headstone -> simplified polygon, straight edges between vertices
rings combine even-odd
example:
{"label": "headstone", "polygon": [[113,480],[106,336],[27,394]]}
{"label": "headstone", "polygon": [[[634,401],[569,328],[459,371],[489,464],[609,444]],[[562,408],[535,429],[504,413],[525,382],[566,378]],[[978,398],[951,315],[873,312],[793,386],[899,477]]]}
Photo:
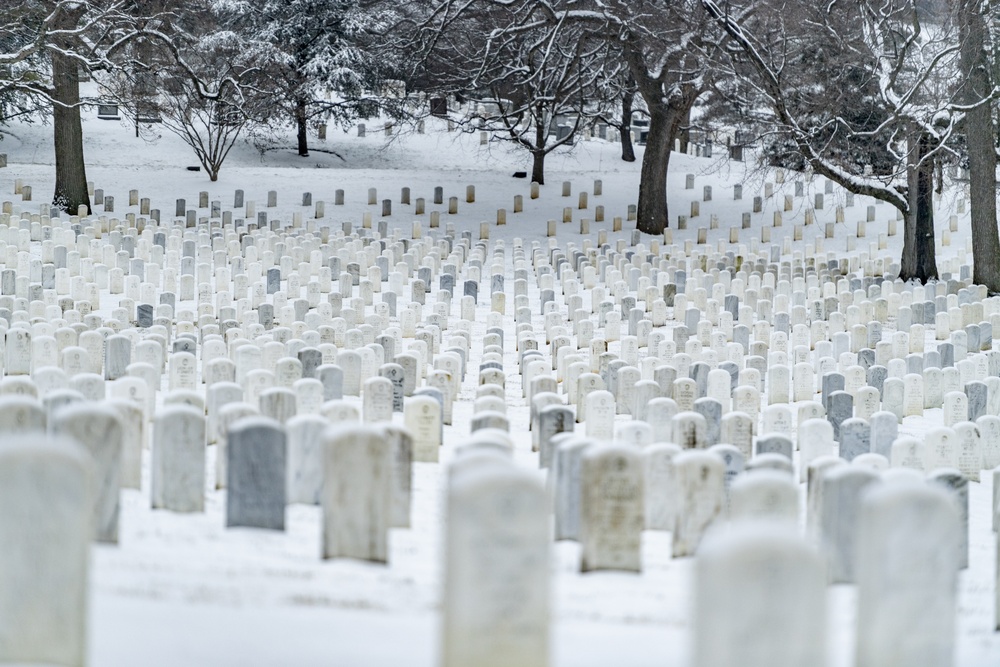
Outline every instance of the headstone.
{"label": "headstone", "polygon": [[95,538],[97,542],[117,543],[119,530],[121,464],[123,430],[117,412],[109,407],[85,403],[78,403],[64,408],[55,415],[55,420],[50,429],[53,435],[73,438],[85,448],[93,458],[96,483],[93,510],[93,525],[95,529]]}
{"label": "headstone", "polygon": [[80,446],[67,439],[46,439],[40,435],[6,436],[0,450],[0,542],[4,545],[0,552],[0,662],[6,663],[82,666],[88,663],[88,615],[90,544],[93,538],[95,493],[92,459]]}
{"label": "headstone", "polygon": [[441,404],[436,400],[428,396],[415,396],[406,401],[404,408],[404,421],[407,429],[413,437],[413,460],[421,462],[438,462],[441,443]]}
{"label": "headstone", "polygon": [[151,496],[153,509],[165,509],[177,512],[204,512],[206,457],[206,425],[204,413],[186,405],[171,405],[163,407],[156,415],[153,435],[151,473]]}
{"label": "headstone", "polygon": [[325,436],[324,483],[322,493],[323,521],[323,558],[345,557],[384,563],[388,561],[388,531],[391,523],[393,446],[377,427],[341,425],[330,427]]}
{"label": "headstone", "polygon": [[641,572],[641,535],[644,527],[643,508],[643,473],[638,449],[625,445],[606,445],[592,448],[583,455],[581,466],[581,572],[609,569]]}
{"label": "headstone", "polygon": [[227,481],[226,526],[259,528],[283,531],[285,527],[286,484],[286,435],[284,427],[272,418],[253,416],[240,420],[230,426],[226,445],[227,467]]}
{"label": "headstone", "polygon": [[819,479],[822,489],[819,501],[819,523],[821,539],[821,548],[827,561],[829,578],[832,583],[853,583],[855,579],[857,528],[863,494],[879,481],[878,474],[869,469],[853,466],[832,468]]}
{"label": "headstone", "polygon": [[[698,667],[794,667],[826,664],[826,595],[823,562],[816,550],[789,527],[780,524],[748,522],[733,526],[733,531],[713,535],[706,539],[697,559],[695,588],[693,666]],[[740,605],[731,604],[734,599],[742,600]]]}
{"label": "headstone", "polygon": [[732,482],[730,489],[730,510],[729,515],[732,521],[764,520],[783,521],[797,527],[799,512],[798,486],[794,480],[784,473],[772,470],[757,470],[752,474],[740,476]]}
{"label": "headstone", "polygon": [[678,502],[673,533],[672,556],[679,557],[694,555],[705,532],[722,512],[725,496],[725,465],[719,457],[709,452],[684,451],[673,458]]}
{"label": "headstone", "polygon": [[947,493],[923,484],[886,484],[866,494],[859,517],[856,574],[858,594],[856,662],[857,666],[914,665],[925,667],[954,664],[957,603],[958,555],[954,547],[959,538],[959,515]]}
{"label": "headstone", "polygon": [[953,500],[954,506],[958,509],[959,523],[958,540],[954,545],[957,551],[958,568],[965,569],[969,566],[969,491],[968,480],[957,470],[953,468],[943,468],[929,474],[928,479],[931,484],[938,485],[946,489]]}
{"label": "headstone", "polygon": [[545,667],[549,664],[550,644],[549,522],[547,513],[537,510],[547,502],[545,489],[536,477],[511,466],[493,464],[470,469],[456,476],[448,489],[442,616],[441,664],[450,667],[473,665],[488,667]]}
{"label": "headstone", "polygon": [[298,415],[288,420],[285,424],[287,439],[286,482],[287,504],[300,503],[311,505],[320,504],[323,481],[324,449],[324,435],[329,424],[328,420],[317,415]]}

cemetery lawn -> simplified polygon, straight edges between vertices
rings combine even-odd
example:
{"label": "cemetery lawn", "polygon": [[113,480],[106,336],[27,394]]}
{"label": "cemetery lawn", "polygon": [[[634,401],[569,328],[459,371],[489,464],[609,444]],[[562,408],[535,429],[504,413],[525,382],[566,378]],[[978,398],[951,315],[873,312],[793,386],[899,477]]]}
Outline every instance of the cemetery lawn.
{"label": "cemetery lawn", "polygon": [[[414,463],[411,528],[390,530],[388,566],[342,559],[321,561],[321,513],[318,507],[289,505],[283,532],[225,527],[226,491],[215,490],[215,446],[209,447],[205,513],[184,514],[150,509],[149,451],[144,458],[142,491],[122,490],[119,546],[94,545],[91,575],[90,664],[99,667],[246,666],[250,665],[428,667],[438,662],[445,469],[470,429],[476,374],[469,372],[455,403],[454,426],[446,427],[440,463]],[[613,217],[625,217],[637,194],[639,164],[619,161],[619,146],[600,141],[582,142],[570,152],[551,154],[540,198],[530,200],[528,180],[510,177],[530,163],[504,146],[479,146],[478,134],[447,133],[441,120],[427,119],[427,134],[408,133],[387,139],[372,120],[366,138],[331,130],[327,142],[311,138],[314,153],[306,159],[295,155],[293,134],[279,138],[282,147],[263,153],[240,142],[212,184],[205,173],[185,170],[197,162],[187,146],[161,128],[152,126],[153,140],[137,139],[127,123],[98,120],[92,110],[85,113],[84,129],[88,179],[117,201],[113,218],[139,210],[126,204],[132,188],[169,218],[179,197],[196,206],[200,190],[230,209],[237,188],[272,218],[311,217],[313,208],[300,206],[303,192],[326,203],[325,225],[360,224],[366,210],[378,221],[383,198],[393,200],[389,228],[409,238],[413,221],[421,220],[423,235],[436,235],[450,224],[479,238],[480,222],[489,222],[490,240],[506,242],[507,311],[513,313],[512,240],[546,243],[546,220],[562,221],[565,208],[571,207],[573,222],[557,224],[559,245],[593,243],[604,230],[610,243],[630,241],[635,222],[623,221],[623,232],[612,232]],[[553,664],[562,667],[683,667],[689,663],[694,559],[671,559],[670,533],[645,531],[642,544],[642,573],[579,573],[579,545],[560,541],[553,546]],[[773,173],[746,173],[744,163],[674,155],[669,180],[673,243],[696,243],[697,230],[718,214],[719,228],[706,232],[709,245],[723,244]],[[956,666],[993,667],[1000,664],[1000,633],[992,632],[996,546],[990,523],[991,474],[984,470],[980,483],[970,483],[969,568],[960,574]],[[9,165],[0,171],[0,199],[34,211],[51,196],[54,180],[50,126],[14,125],[0,144]],[[839,258],[869,251],[896,211],[859,196],[822,250]],[[531,453],[527,411],[518,374],[513,314],[505,316],[506,401],[517,465],[537,470],[537,454]],[[829,667],[849,667],[854,661],[855,586],[829,586]],[[968,213],[958,214],[958,229],[945,247],[940,241],[960,192],[953,185],[938,202],[938,271],[958,271],[958,264],[971,262]],[[753,216],[753,229],[741,231],[740,242],[749,245],[793,191],[793,174]],[[845,197],[838,187],[792,250],[801,254],[820,237]],[[823,184],[819,178],[771,232],[772,244],[789,238]],[[942,409],[931,409],[901,422],[898,434],[920,437],[943,422]],[[471,368],[477,368],[491,300],[480,296],[473,328]],[[870,204],[878,213],[855,249],[848,251],[848,240]],[[402,187],[427,200],[427,215],[399,202]],[[12,194],[15,177],[33,186],[33,201],[23,204]],[[875,253],[897,262],[903,237],[901,232]],[[528,279],[535,328],[542,331],[537,281]],[[677,214],[690,214],[690,201],[702,202],[686,231],[676,229]],[[103,293],[100,314],[109,317],[121,296]],[[428,229],[432,210],[441,210],[441,230]],[[435,186],[444,187],[444,205],[431,203]],[[447,215],[447,199],[458,196],[458,214]],[[590,235],[579,235],[580,217],[590,218]],[[524,212],[513,214],[514,195],[524,196]],[[497,208],[507,209],[506,226],[496,226]],[[743,199],[733,202],[733,184],[743,182]],[[577,210],[582,190],[590,193],[587,210]],[[465,203],[466,185],[475,185],[475,203]],[[333,206],[337,189],[345,190],[345,206]],[[267,193],[277,191],[278,206],[267,209]],[[561,197],[562,181],[572,181],[572,196]],[[593,222],[597,205],[605,207],[605,222]],[[377,188],[378,205],[368,205],[368,188]],[[686,173],[695,173],[695,189],[684,189]],[[712,202],[702,201],[705,184],[713,187]],[[603,181],[603,195],[593,196],[594,179]],[[194,307],[179,301],[177,310]]]}

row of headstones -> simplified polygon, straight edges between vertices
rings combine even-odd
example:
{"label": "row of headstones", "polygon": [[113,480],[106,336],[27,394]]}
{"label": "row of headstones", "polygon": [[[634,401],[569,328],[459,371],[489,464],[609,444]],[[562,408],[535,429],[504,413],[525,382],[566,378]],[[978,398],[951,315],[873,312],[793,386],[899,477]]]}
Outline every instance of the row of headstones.
{"label": "row of headstones", "polygon": [[[0,446],[0,491],[3,495],[0,528],[4,549],[0,551],[0,617],[7,638],[0,645],[0,662],[78,665],[86,663],[89,551],[91,540],[117,541],[118,495],[123,434],[120,420],[111,407],[85,403],[58,410],[49,435],[35,429],[4,433]],[[324,422],[307,426],[311,475],[320,466],[323,480],[319,491],[306,501],[323,504],[323,558],[348,557],[384,562],[388,559],[387,540],[389,526],[408,526],[412,441],[404,428],[331,425]],[[286,498],[286,428],[266,417],[247,417],[231,425],[228,440],[228,486],[226,520],[228,527],[246,526],[283,530]],[[158,416],[153,455],[153,506],[182,511],[201,511],[204,488],[204,416],[189,406],[170,406]]]}
{"label": "row of headstones", "polygon": [[[967,556],[962,530],[966,480],[956,471],[940,469],[925,482],[921,473],[904,469],[880,471],[831,457],[811,465],[808,506],[816,540],[801,537],[797,531],[798,487],[787,472],[762,466],[727,483],[727,463],[717,452],[683,452],[671,444],[654,445],[641,451],[630,445],[607,445],[567,435],[558,448],[555,493],[557,539],[568,526],[560,521],[559,504],[577,507],[583,570],[606,569],[638,570],[642,527],[663,519],[663,512],[642,505],[652,492],[672,496],[674,556],[698,555],[694,623],[697,666],[826,664],[825,584],[850,582],[858,585],[858,664],[884,664],[900,656],[908,664],[948,664],[954,651],[958,572]],[[547,515],[536,510],[550,501],[539,479],[515,467],[498,441],[461,448],[449,473],[443,625],[444,664],[547,664],[551,603],[549,596],[550,531]],[[732,527],[701,540],[728,506]],[[578,494],[570,497],[558,476],[577,478]],[[669,476],[678,488],[671,489],[661,481]],[[651,476],[644,478],[640,471],[645,460]],[[507,603],[514,596],[520,601],[515,609]],[[912,627],[928,629],[915,638]],[[734,595],[747,604],[733,607]],[[934,598],[934,606],[917,602]]]}
{"label": "row of headstones", "polygon": [[[263,281],[264,296],[276,292],[284,278],[297,300],[305,287],[310,299],[332,292],[332,282],[347,280],[351,287],[358,286],[359,280],[367,278],[373,291],[381,291],[381,282],[390,281],[390,289],[399,293],[423,261],[418,277],[430,288],[431,274],[423,275],[424,270],[443,271],[453,279],[470,252],[471,234],[464,233],[461,242],[455,242],[453,233],[434,241],[419,234],[415,240],[369,235],[339,235],[328,242],[315,236],[239,234],[217,230],[214,236],[218,243],[210,243],[207,233],[202,234],[200,247],[194,238],[183,239],[180,228],[174,227],[172,233],[143,231],[141,236],[112,231],[106,240],[83,233],[62,242],[42,240],[42,258],[32,258],[29,252],[32,240],[23,228],[13,244],[1,244],[8,268],[0,275],[3,294],[35,300],[34,292],[54,289],[58,297],[72,296],[76,302],[91,299],[84,281],[97,282],[100,289],[110,289],[113,294],[125,293],[135,301],[151,289],[177,293],[182,282],[186,291],[197,292],[201,301],[203,285],[222,291],[243,299]],[[471,259],[481,273],[482,260]],[[390,279],[391,265],[400,276]],[[286,250],[285,240],[296,242]],[[76,230],[64,230],[72,237]]]}
{"label": "row of headstones", "polygon": [[[269,285],[271,284],[270,282]],[[273,289],[273,288],[272,287],[272,289]]]}
{"label": "row of headstones", "polygon": [[[955,574],[962,564],[960,504],[939,493],[933,503],[913,501],[918,497],[931,498],[917,473],[883,473],[884,489],[914,489],[892,512],[913,512],[914,518],[884,517],[877,530],[868,530],[872,500],[863,493],[880,485],[878,473],[834,459],[813,463],[810,479],[810,507],[818,510],[820,539],[831,582],[857,581],[862,592],[859,606],[894,608],[884,597],[932,591],[952,602],[940,621],[954,616]],[[492,607],[522,584],[526,573],[517,566],[533,561],[533,575],[547,581],[548,552],[549,527],[536,508],[549,502],[539,480],[510,466],[510,447],[501,434],[484,432],[458,450],[456,462],[449,470],[449,512],[444,614],[447,637],[483,613],[455,614],[476,598],[480,607]],[[95,456],[80,453],[75,446],[49,442],[7,443],[0,450],[0,473],[6,493],[17,492],[21,509],[1,524],[16,536],[26,531],[22,521],[27,513],[32,530],[51,536],[46,544],[11,542],[7,572],[45,591],[53,571],[39,578],[34,559],[44,552],[55,570],[76,575],[77,595],[45,596],[60,600],[52,606],[71,620],[85,613],[86,543],[91,537],[84,528],[107,523],[108,500],[101,503],[87,472],[99,479],[114,475],[115,417],[89,405],[86,410],[60,412],[55,433],[76,435]],[[393,477],[407,462],[405,433],[365,428],[325,431],[325,499],[341,511],[324,519],[324,553],[384,561],[385,527],[396,515]],[[608,446],[569,437],[561,446],[556,466],[578,464],[580,537],[583,547],[583,569],[638,569],[639,534],[646,522],[642,504],[648,493],[638,472],[641,457],[652,458],[656,448],[643,452],[629,445]],[[284,473],[285,433],[273,419],[245,417],[230,428],[230,501],[227,524],[282,528],[274,508],[284,505]],[[662,450],[660,470],[679,488],[659,488],[674,499],[674,555],[692,555],[707,527],[721,514],[726,503],[727,461],[714,452],[682,452],[674,445],[656,445]],[[737,519],[768,517],[793,525],[797,511],[797,487],[786,472],[775,472],[768,466],[731,483],[729,503]],[[887,584],[868,570],[895,567],[894,560],[870,559],[874,542],[903,554],[922,553],[933,545],[935,567],[915,568]],[[179,448],[198,442],[202,416],[189,406],[171,408],[172,426],[162,446]],[[20,642],[16,658],[45,654],[83,640],[79,632],[68,632],[55,642]],[[963,499],[964,477],[942,470],[931,478]],[[484,578],[484,558],[494,563],[498,548],[515,578],[492,571],[496,584]],[[818,586],[809,590],[812,605],[822,600],[823,560],[810,558]],[[534,594],[526,598],[547,606],[546,586],[533,586]],[[24,603],[20,597],[0,606],[10,614]],[[38,530],[38,526],[57,524],[54,534]],[[944,632],[934,640],[948,640],[952,633]],[[557,504],[566,492],[557,485]],[[814,635],[804,643],[816,650]],[[86,510],[96,504],[101,509],[93,515]],[[74,530],[58,530],[73,522]]]}
{"label": "row of headstones", "polygon": [[[847,460],[872,452],[894,461],[899,457],[916,460],[916,468],[925,460],[928,469],[944,466],[959,468],[968,478],[978,481],[979,471],[1000,465],[1000,418],[993,414],[969,414],[966,395],[959,392],[950,393],[943,427],[930,430],[925,437],[926,447],[901,449],[897,443],[899,418],[895,413],[883,410],[874,412],[866,417],[851,417],[834,394],[827,410],[820,403],[809,401],[798,404],[798,430],[793,432],[793,412],[784,406],[770,406],[764,410],[762,422],[743,411],[722,412],[718,402],[710,398],[696,399],[692,410],[681,410],[674,400],[660,396],[650,398],[632,422],[616,421],[615,399],[609,391],[597,389],[587,393],[583,402],[578,405],[578,421],[585,421],[585,435],[598,439],[622,441],[643,446],[664,437],[690,448],[704,448],[721,443],[732,444],[748,459],[752,453],[780,453],[791,459],[793,451],[801,447],[803,465],[820,456],[831,453],[837,445]],[[542,453],[542,466],[549,458],[546,447],[553,435],[564,430],[575,420],[573,412],[554,391],[540,391],[531,398],[531,425],[537,432],[532,444]],[[643,397],[655,394],[655,383],[649,383],[650,393],[640,392]]]}
{"label": "row of headstones", "polygon": [[[296,299],[293,307],[285,307],[288,298],[279,290],[280,280],[273,280],[274,285],[268,288],[268,292],[274,294],[275,305],[266,304],[256,297],[254,303],[250,304],[256,307],[252,314],[257,315],[256,321],[264,321],[265,330],[274,323],[274,310],[276,306],[281,310],[282,319],[291,324],[307,319],[314,319],[313,328],[324,322],[335,322],[336,316],[349,314],[349,310],[342,307],[344,294],[329,295],[329,305],[318,302],[319,292],[311,299]],[[155,323],[167,325],[172,314],[172,306],[175,296],[171,291],[162,296],[169,299],[156,310],[160,317],[153,318],[152,305],[139,304],[137,309],[133,299],[128,298],[121,301],[122,306],[127,303],[127,307],[115,309],[115,317],[107,322],[113,329],[121,329],[130,325],[134,320],[136,310],[138,310],[138,324],[143,327],[153,326]],[[419,314],[419,307],[424,301],[425,287],[418,289],[419,285],[426,285],[426,281],[414,280],[412,292],[416,300],[408,305],[401,319],[405,330],[408,320],[411,329],[414,323],[414,317]],[[468,320],[474,319],[474,308],[478,293],[477,280],[466,280],[464,287],[466,295],[462,300],[463,317]],[[202,327],[209,326],[220,326],[216,320],[213,324],[212,309],[204,301],[211,292],[205,283],[204,297],[199,291],[199,313],[199,323]],[[71,313],[79,320],[79,311],[67,307],[80,304],[61,300],[59,306],[44,306],[40,301],[37,316],[47,315],[51,317],[58,315],[58,310],[51,312],[60,307],[68,318]],[[493,288],[493,309],[498,312],[504,311],[503,275],[494,272],[491,281]],[[442,286],[447,288],[438,293],[438,304],[447,309],[454,283],[455,268],[452,264],[453,272],[442,276]],[[220,305],[220,317],[227,330],[232,327],[233,318],[239,316],[239,308],[235,312],[228,306]],[[388,311],[382,309],[381,318],[394,314],[395,292],[383,293],[383,303],[387,305]],[[180,316],[181,320],[178,324],[184,326],[187,331],[193,329],[193,315],[182,312]],[[344,281],[348,296],[353,288],[350,280]],[[354,298],[351,305],[363,305],[366,300]],[[220,298],[230,299],[229,293],[221,292]],[[34,315],[36,302],[32,302],[30,309]],[[350,313],[358,313],[362,308],[350,309]],[[310,308],[316,310],[315,316],[309,313]],[[450,277],[446,286],[444,277]],[[354,315],[355,324],[360,315]],[[434,315],[440,317],[444,316],[439,312]],[[413,311],[409,319],[405,316]],[[371,292],[367,300],[370,304]],[[283,297],[279,305],[279,296]],[[236,305],[243,306],[242,301]],[[22,309],[25,304],[21,302]]]}
{"label": "row of headstones", "polygon": [[[323,434],[330,425],[360,424],[361,416],[357,408],[341,400],[328,401],[314,414],[296,414],[295,399],[279,390],[263,393],[257,406],[242,402],[239,396],[225,394],[232,389],[221,385],[210,396],[206,420],[204,398],[195,392],[172,392],[152,421],[152,507],[182,512],[203,511],[206,482],[206,445],[219,444],[216,460],[216,487],[228,489],[227,524],[283,529],[284,504],[296,502],[320,504],[324,474]],[[77,392],[65,390],[51,393],[42,402],[27,396],[0,396],[0,430],[7,435],[31,434],[70,435],[91,452],[98,475],[96,522],[98,541],[117,543],[120,488],[140,488],[147,426],[142,403],[128,398],[92,402]],[[364,423],[383,430],[384,438],[397,443],[393,460],[393,503],[398,507],[393,526],[408,527],[411,461],[437,461],[441,438],[440,403],[436,396],[425,394],[408,399],[404,417],[406,428],[391,425],[391,398],[388,415],[364,415]],[[244,515],[243,506],[259,511],[259,515]],[[248,419],[261,428],[244,428]]]}
{"label": "row of headstones", "polygon": [[[187,199],[180,198],[175,201],[174,220],[183,220],[186,226],[194,226],[198,221],[221,220],[227,226],[239,221],[256,219],[260,227],[273,226],[275,222],[266,211],[257,212],[255,200],[245,200],[245,191],[238,189],[234,195],[232,208],[224,208],[221,200],[212,200],[208,191],[199,192],[197,208],[189,208]],[[138,189],[131,189],[128,195],[128,208],[138,208],[138,216],[148,216],[154,222],[161,221],[161,210],[153,207],[150,198],[141,198]],[[88,189],[95,207],[101,206],[104,215],[115,212],[115,198],[88,181]],[[372,207],[381,203],[381,217],[386,218],[392,216],[392,199],[379,199],[377,188],[372,187],[367,190],[367,204]],[[32,187],[24,183],[22,179],[14,179],[14,194],[20,194],[24,203],[32,200]],[[324,201],[318,200],[308,220],[323,220],[326,215]],[[445,203],[444,187],[436,186],[431,201],[437,206]],[[271,209],[278,207],[278,191],[272,190],[267,193],[266,208]],[[578,196],[577,209],[586,211],[589,207],[588,192],[582,190]],[[414,199],[414,215],[424,215],[426,211],[426,198]],[[447,202],[449,215],[458,214],[459,196],[450,196]],[[465,190],[464,203],[476,203],[475,185],[468,185]],[[411,205],[411,187],[401,187],[400,204]],[[49,218],[58,218],[61,212],[47,204],[41,206],[41,215],[48,213]],[[301,208],[308,209],[313,206],[312,192],[304,192],[301,198]],[[533,181],[529,188],[530,199],[541,197],[541,185]],[[337,189],[334,198],[334,206],[345,205],[345,190]],[[513,206],[513,213],[523,212],[523,195],[515,195]],[[572,190],[572,181],[563,181],[561,189],[562,197],[570,197]],[[5,201],[2,207],[3,213],[9,216],[18,214],[11,202]],[[594,197],[601,196],[603,188],[602,180],[594,180],[592,191]],[[301,226],[304,216],[302,210],[293,213],[293,226]],[[497,209],[497,225],[506,224],[506,209]],[[431,211],[431,228],[440,225],[440,211]],[[604,220],[604,206],[597,206],[594,217],[600,222]],[[81,206],[74,217],[87,218],[90,211]],[[136,211],[126,213],[126,220],[136,223]],[[365,212],[363,217],[366,227],[371,225],[371,212]],[[629,220],[634,220],[634,206],[630,206]],[[208,216],[198,216],[207,209]]]}

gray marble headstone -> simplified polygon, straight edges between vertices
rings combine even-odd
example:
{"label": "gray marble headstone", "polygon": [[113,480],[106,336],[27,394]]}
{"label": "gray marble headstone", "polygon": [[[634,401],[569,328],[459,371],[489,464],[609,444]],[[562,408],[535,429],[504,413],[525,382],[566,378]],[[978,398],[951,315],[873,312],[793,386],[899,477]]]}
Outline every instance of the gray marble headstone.
{"label": "gray marble headstone", "polygon": [[286,435],[283,426],[271,418],[253,416],[242,419],[231,425],[228,434],[226,451],[227,457],[227,482],[226,527],[252,527],[283,531],[285,526],[286,482]]}
{"label": "gray marble headstone", "polygon": [[895,414],[891,412],[880,411],[873,414],[870,420],[871,438],[871,452],[890,458],[891,454],[892,444],[898,437],[898,420]]}
{"label": "gray marble headstone", "polygon": [[848,418],[841,423],[840,432],[840,457],[851,462],[856,456],[872,452],[871,433],[871,427],[864,419],[856,418]]}
{"label": "gray marble headstone", "polygon": [[827,413],[827,417],[833,426],[834,430],[834,439],[839,442],[841,437],[840,432],[840,428],[843,421],[853,416],[853,397],[849,392],[837,390],[830,394],[828,398]]}
{"label": "gray marble headstone", "polygon": [[756,444],[756,455],[769,454],[780,454],[792,461],[794,450],[794,445],[792,439],[784,434],[773,433],[758,437]]}
{"label": "gray marble headstone", "polygon": [[965,384],[965,393],[968,399],[968,421],[974,422],[982,416],[986,414],[986,410],[988,395],[988,390],[987,386],[984,382],[976,381]]}
{"label": "gray marble headstone", "polygon": [[846,383],[845,377],[841,373],[833,372],[822,375],[822,387],[821,402],[829,414],[829,398],[832,393],[836,391],[841,391],[845,389]]}
{"label": "gray marble headstone", "polygon": [[879,365],[873,365],[867,369],[867,384],[879,391],[881,398],[883,391],[884,383],[888,376],[888,370],[886,367]]}
{"label": "gray marble headstone", "polygon": [[722,404],[714,398],[700,398],[694,401],[694,411],[704,416],[706,425],[705,440],[705,446],[709,446],[718,444],[721,431],[722,408]]}

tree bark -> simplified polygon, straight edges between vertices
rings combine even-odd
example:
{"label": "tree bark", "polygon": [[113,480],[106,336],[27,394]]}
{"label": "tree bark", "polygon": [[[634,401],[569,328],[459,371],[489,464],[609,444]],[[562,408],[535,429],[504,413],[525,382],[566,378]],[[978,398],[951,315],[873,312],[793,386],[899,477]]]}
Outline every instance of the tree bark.
{"label": "tree bark", "polygon": [[82,204],[90,210],[90,204],[84,158],[80,108],[79,73],[77,61],[54,51],[51,55],[53,80],[53,129],[55,160],[55,187],[52,204],[74,215]]}
{"label": "tree bark", "polygon": [[637,208],[637,229],[645,233],[657,235],[661,234],[668,225],[668,207],[666,189],[668,167],[673,141],[672,130],[675,126],[673,115],[665,104],[650,105],[650,119],[649,130],[641,167],[638,203]]}
{"label": "tree bark", "polygon": [[544,149],[546,143],[547,131],[547,126],[545,122],[544,106],[541,102],[536,105],[535,126],[535,143],[534,147],[529,147],[532,157],[532,181],[544,186],[544,164],[546,153]]}
{"label": "tree bark", "polygon": [[982,0],[960,0],[957,4],[961,46],[960,69],[964,79],[960,93],[965,104],[976,105],[965,114],[964,127],[969,160],[971,229],[973,245],[973,282],[986,286],[990,293],[1000,292],[1000,237],[998,233],[996,201],[996,177],[997,157],[993,146],[994,130],[991,103],[977,104],[989,94],[991,86],[985,47],[986,34],[982,11]]}
{"label": "tree bark", "polygon": [[532,171],[531,180],[538,183],[540,185],[544,185],[544,164],[546,153],[543,151],[532,151]]}
{"label": "tree bark", "polygon": [[300,98],[296,100],[295,117],[297,129],[297,141],[298,155],[304,157],[309,155],[307,131],[307,108],[305,99]]}
{"label": "tree bark", "polygon": [[691,112],[691,107],[689,106],[683,111],[683,115],[678,120],[678,128],[676,132],[676,138],[680,140],[679,148],[679,152],[686,154],[689,148],[690,138]]}
{"label": "tree bark", "polygon": [[634,92],[629,91],[623,94],[622,101],[622,107],[620,139],[622,150],[622,160],[626,162],[634,162],[636,158],[631,137],[631,125],[633,110]]}
{"label": "tree bark", "polygon": [[908,155],[908,190],[909,210],[904,213],[904,244],[901,257],[900,278],[905,281],[914,280],[924,283],[938,277],[936,265],[933,212],[933,160],[924,158],[931,152],[931,139],[925,131],[911,137]]}

